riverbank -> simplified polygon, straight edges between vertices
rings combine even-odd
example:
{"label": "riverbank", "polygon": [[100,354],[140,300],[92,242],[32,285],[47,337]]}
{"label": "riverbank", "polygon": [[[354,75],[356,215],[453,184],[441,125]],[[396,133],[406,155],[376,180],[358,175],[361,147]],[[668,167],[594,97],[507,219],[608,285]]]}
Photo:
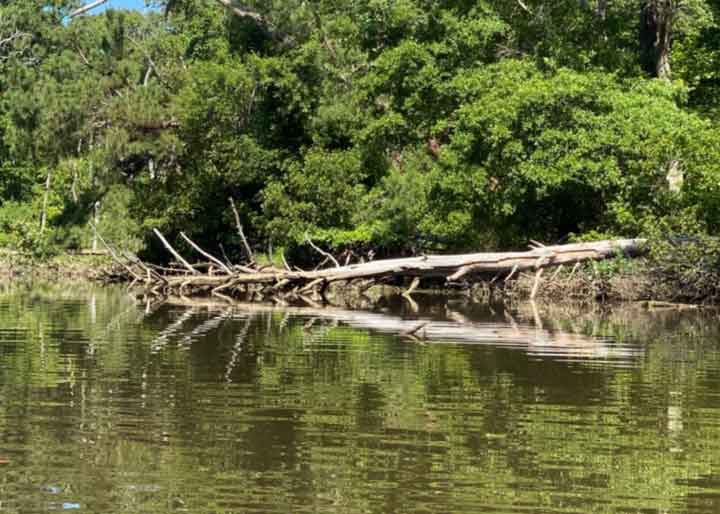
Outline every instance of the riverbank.
{"label": "riverbank", "polygon": [[[449,285],[442,280],[425,280],[415,289],[410,278],[383,282],[368,287],[361,282],[358,287],[346,287],[344,283],[334,283],[324,291],[324,297],[316,292],[302,297],[301,302],[308,300],[320,304],[326,301],[332,304],[351,306],[357,304],[364,306],[378,302],[380,298],[397,296],[413,303],[413,297],[425,294],[459,294],[471,296],[478,300],[499,300],[522,301],[532,298],[539,302],[563,303],[611,304],[641,302],[651,305],[683,308],[695,305],[718,304],[712,280],[705,280],[700,291],[687,274],[682,274],[682,280],[670,275],[656,261],[643,257],[631,259],[622,257],[553,268],[540,275],[530,270],[517,273],[508,280],[506,276],[480,276]],[[43,261],[34,260],[16,253],[7,252],[0,254],[0,277],[15,279],[37,279],[50,281],[67,280],[104,282],[115,281],[123,276],[123,270],[109,256],[100,254],[62,254]],[[260,299],[238,291],[237,300],[256,301]],[[192,296],[210,296],[206,293]],[[694,277],[695,281],[705,277]]]}
{"label": "riverbank", "polygon": [[[572,268],[560,268],[537,280],[536,275],[524,273],[509,283],[500,285],[496,294],[521,300],[534,296],[536,300],[555,302],[587,302],[610,303],[645,302],[657,305],[665,304],[678,307],[712,305],[720,305],[720,269],[713,249],[705,250],[700,254],[693,248],[684,245],[681,251],[661,252],[653,251],[647,256],[634,259],[618,258],[588,263]],[[487,285],[478,285],[482,292]]]}
{"label": "riverbank", "polygon": [[0,277],[12,279],[23,279],[27,278],[56,281],[61,279],[74,280],[100,281],[113,266],[113,262],[108,256],[101,254],[94,254],[70,253],[58,255],[44,260],[37,260],[16,252],[3,251],[0,255]]}
{"label": "riverbank", "polygon": [[612,259],[602,262],[591,263],[573,268],[559,268],[552,273],[538,279],[534,274],[521,273],[515,280],[499,285],[499,295],[521,300],[528,299],[533,293],[536,300],[559,302],[572,301],[606,303],[616,303],[646,301],[652,300],[670,302],[677,301],[682,298],[682,291],[674,291],[658,281],[649,262],[644,259],[629,260],[625,259]]}

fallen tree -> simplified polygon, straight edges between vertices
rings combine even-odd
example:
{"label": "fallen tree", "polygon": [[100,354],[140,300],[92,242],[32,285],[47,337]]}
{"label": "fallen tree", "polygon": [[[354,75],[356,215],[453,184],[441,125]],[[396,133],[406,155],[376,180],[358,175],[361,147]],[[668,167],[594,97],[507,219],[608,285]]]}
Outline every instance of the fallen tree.
{"label": "fallen tree", "polygon": [[192,264],[176,250],[159,231],[154,233],[179,264],[175,266],[163,268],[143,262],[135,256],[112,248],[101,240],[121,268],[118,277],[143,285],[146,292],[158,296],[194,296],[208,294],[222,298],[248,296],[252,299],[272,298],[278,300],[306,295],[316,295],[323,297],[330,284],[340,284],[344,287],[356,287],[362,292],[389,279],[412,278],[413,282],[406,294],[416,289],[423,278],[443,279],[448,284],[471,281],[488,274],[494,274],[493,282],[503,278],[506,282],[521,271],[535,270],[535,283],[531,297],[535,296],[544,268],[604,259],[618,255],[635,256],[643,252],[645,241],[638,239],[604,241],[548,246],[533,242],[529,251],[484,253],[453,255],[425,255],[417,257],[380,260],[340,266],[334,258],[330,259],[327,253],[312,245],[319,252],[334,263],[333,267],[309,271],[290,268],[285,262],[285,270],[270,266],[260,267],[252,261],[245,266],[222,261],[204,250],[183,233],[182,237],[205,261]]}

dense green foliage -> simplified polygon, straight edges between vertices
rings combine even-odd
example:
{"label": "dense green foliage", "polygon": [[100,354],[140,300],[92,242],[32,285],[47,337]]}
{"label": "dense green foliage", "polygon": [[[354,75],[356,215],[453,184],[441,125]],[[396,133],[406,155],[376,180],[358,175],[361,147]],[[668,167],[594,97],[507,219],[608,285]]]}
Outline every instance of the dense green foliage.
{"label": "dense green foliage", "polygon": [[[78,1],[6,0],[0,3],[0,245],[20,248],[89,247],[94,217],[102,235],[134,248],[154,249],[148,233],[156,227],[173,236],[183,230],[213,251],[240,252],[228,199],[233,196],[254,247],[296,247],[309,235],[331,248],[392,253],[510,247],[532,238],[550,240],[592,231],[635,236],[647,225],[680,211],[705,231],[720,229],[720,10],[708,0],[530,1],[327,0],[237,3],[245,17],[213,0],[166,0],[147,13],[114,11],[69,18]],[[648,25],[671,35],[666,49],[646,45]],[[669,65],[660,59],[663,49],[669,53]]]}

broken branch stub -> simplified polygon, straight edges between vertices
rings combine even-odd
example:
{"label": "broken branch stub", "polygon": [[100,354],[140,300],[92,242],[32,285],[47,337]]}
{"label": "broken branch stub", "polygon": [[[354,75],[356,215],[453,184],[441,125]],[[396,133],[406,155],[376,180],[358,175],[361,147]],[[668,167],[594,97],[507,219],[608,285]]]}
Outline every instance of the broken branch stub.
{"label": "broken branch stub", "polygon": [[243,227],[241,223],[239,213],[237,209],[234,201],[232,197],[230,197],[229,200],[235,218],[237,230],[242,242],[248,259],[250,263],[254,263],[255,261],[254,255],[252,250],[244,233]]}

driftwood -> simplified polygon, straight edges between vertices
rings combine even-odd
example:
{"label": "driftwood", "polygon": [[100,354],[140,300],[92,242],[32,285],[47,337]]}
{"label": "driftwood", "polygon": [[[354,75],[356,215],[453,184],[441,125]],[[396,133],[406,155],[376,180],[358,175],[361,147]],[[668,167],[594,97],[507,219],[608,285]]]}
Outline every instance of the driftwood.
{"label": "driftwood", "polygon": [[[210,294],[223,298],[248,295],[253,299],[271,297],[280,299],[318,293],[322,298],[330,284],[342,283],[347,288],[357,283],[363,292],[373,285],[392,279],[413,278],[413,284],[405,294],[409,296],[425,278],[442,279],[448,284],[471,281],[484,274],[508,274],[508,278],[519,272],[530,270],[536,271],[535,292],[539,286],[540,272],[543,268],[603,259],[621,254],[632,256],[642,253],[645,241],[636,239],[592,242],[552,246],[532,245],[530,251],[452,255],[431,255],[407,258],[389,259],[339,266],[333,257],[334,267],[307,271],[270,267],[258,268],[253,261],[244,266],[224,264],[203,250],[183,233],[182,238],[196,251],[209,260],[205,265],[190,265],[159,231],[155,230],[157,237],[182,266],[179,270],[149,273],[149,266],[135,259],[122,258],[123,252],[114,252],[108,249],[127,275],[126,279],[143,283],[146,291],[161,296],[181,296]],[[327,259],[328,253],[312,245]]]}

